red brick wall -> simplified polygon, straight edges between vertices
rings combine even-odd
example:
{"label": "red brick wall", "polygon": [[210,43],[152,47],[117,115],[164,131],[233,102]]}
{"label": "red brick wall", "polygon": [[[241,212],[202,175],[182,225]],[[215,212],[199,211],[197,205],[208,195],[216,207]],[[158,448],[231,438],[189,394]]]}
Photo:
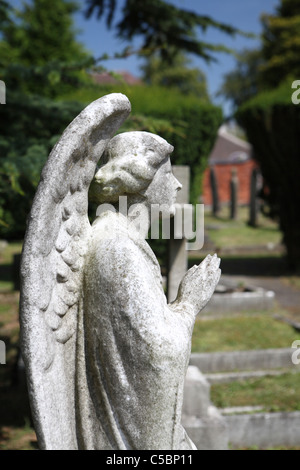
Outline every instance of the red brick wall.
{"label": "red brick wall", "polygon": [[[238,196],[238,204],[245,204],[249,203],[250,197],[250,185],[252,169],[258,166],[254,160],[248,160],[247,162],[236,164],[218,164],[214,166],[218,187],[219,200],[221,204],[230,202],[230,184],[233,167],[237,170],[237,174],[239,183]],[[210,168],[207,168],[204,175],[203,186],[203,203],[206,205],[212,205],[212,198],[210,184]]]}

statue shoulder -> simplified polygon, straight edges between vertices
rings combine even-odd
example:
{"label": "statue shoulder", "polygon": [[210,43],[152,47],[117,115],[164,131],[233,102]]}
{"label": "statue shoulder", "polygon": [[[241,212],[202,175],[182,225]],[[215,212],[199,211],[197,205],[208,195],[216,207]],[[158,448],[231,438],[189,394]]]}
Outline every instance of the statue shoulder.
{"label": "statue shoulder", "polygon": [[85,269],[86,275],[90,278],[93,272],[99,272],[103,276],[108,277],[113,279],[125,272],[138,276],[142,274],[147,267],[147,264],[151,261],[143,248],[144,245],[147,245],[145,241],[133,238],[130,230],[126,225],[123,220],[108,215],[98,220],[94,223],[86,257]]}

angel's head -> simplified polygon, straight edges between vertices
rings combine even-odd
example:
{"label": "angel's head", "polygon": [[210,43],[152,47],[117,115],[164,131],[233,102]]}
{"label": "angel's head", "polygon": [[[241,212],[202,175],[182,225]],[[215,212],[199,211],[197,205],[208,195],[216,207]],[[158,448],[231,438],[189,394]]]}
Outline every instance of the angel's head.
{"label": "angel's head", "polygon": [[170,158],[173,148],[167,141],[157,135],[146,132],[138,131],[133,132],[125,132],[114,137],[109,143],[102,158],[102,166],[97,172],[91,187],[91,199],[99,204],[104,203],[116,203],[121,195],[129,197],[136,196],[147,199],[150,204],[164,204],[174,205],[176,199],[177,191],[181,189],[181,185],[172,174]]}

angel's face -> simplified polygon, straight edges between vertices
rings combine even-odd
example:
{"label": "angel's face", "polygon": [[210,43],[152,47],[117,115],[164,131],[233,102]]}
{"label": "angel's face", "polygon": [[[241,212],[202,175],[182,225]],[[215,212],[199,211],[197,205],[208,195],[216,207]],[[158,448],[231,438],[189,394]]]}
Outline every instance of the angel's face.
{"label": "angel's face", "polygon": [[145,192],[146,199],[147,198],[148,205],[157,204],[162,207],[165,214],[174,215],[175,213],[175,205],[178,191],[182,188],[181,183],[177,180],[173,174],[170,159],[168,156],[162,162],[159,167],[152,181]]}

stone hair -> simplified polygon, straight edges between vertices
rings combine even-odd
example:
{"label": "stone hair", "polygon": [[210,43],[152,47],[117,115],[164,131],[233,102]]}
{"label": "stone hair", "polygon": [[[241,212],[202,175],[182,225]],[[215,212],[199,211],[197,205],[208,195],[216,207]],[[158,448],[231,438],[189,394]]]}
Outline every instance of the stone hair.
{"label": "stone hair", "polygon": [[164,139],[156,135],[146,132],[137,131],[123,133],[116,136],[110,141],[102,158],[102,166],[97,172],[91,186],[90,195],[90,199],[98,203],[111,202],[117,202],[119,197],[123,195],[139,193],[147,188],[153,179],[158,167],[164,159],[172,153],[173,147]]}

